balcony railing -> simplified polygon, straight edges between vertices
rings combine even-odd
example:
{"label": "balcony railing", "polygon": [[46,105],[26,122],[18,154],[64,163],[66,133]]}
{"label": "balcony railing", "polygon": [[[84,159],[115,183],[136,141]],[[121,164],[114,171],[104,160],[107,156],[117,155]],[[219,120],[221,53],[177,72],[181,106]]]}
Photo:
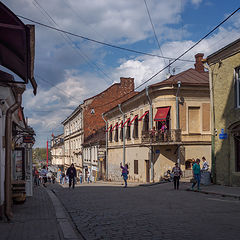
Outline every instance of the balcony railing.
{"label": "balcony railing", "polygon": [[164,132],[164,133],[160,131],[150,131],[142,132],[142,143],[160,143],[177,142],[181,142],[181,129],[172,129]]}

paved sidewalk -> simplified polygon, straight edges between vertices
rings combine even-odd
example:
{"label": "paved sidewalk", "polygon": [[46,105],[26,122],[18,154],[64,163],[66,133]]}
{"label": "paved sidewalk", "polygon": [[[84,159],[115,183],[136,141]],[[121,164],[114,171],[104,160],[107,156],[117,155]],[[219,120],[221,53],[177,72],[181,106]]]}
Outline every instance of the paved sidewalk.
{"label": "paved sidewalk", "polygon": [[[196,192],[208,194],[221,196],[224,197],[228,197],[235,198],[240,200],[240,187],[233,187],[218,185],[211,184],[211,185],[206,186],[202,185],[200,186],[200,190],[198,191],[194,191]],[[186,190],[190,191],[191,183],[187,184],[190,187],[186,189]]]}
{"label": "paved sidewalk", "polygon": [[[64,214],[63,208],[59,204],[56,208],[56,200],[54,203],[51,199],[52,197],[48,193],[53,194],[48,188],[46,189],[42,186],[34,187],[34,193],[33,197],[28,197],[24,204],[14,204],[13,209],[14,218],[9,222],[0,222],[0,240],[38,240],[42,239],[49,240],[80,239],[75,237],[72,233],[68,223],[67,218]],[[62,218],[62,224],[59,222],[59,218]],[[66,224],[63,224],[64,220]]]}

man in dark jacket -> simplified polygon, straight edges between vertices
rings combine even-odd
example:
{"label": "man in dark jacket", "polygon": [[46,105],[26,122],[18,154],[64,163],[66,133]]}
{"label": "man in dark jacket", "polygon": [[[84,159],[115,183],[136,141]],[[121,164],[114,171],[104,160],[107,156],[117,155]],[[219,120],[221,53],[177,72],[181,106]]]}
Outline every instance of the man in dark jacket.
{"label": "man in dark jacket", "polygon": [[67,170],[66,175],[68,176],[69,180],[69,188],[71,188],[71,184],[72,185],[74,189],[75,184],[76,170],[73,163],[71,165]]}

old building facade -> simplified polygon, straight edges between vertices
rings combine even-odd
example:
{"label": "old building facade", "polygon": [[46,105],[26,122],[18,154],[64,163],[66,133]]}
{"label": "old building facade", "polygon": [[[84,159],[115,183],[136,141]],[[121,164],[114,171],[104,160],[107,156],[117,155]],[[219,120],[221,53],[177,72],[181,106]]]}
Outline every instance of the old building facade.
{"label": "old building facade", "polygon": [[211,84],[212,102],[213,128],[212,134],[213,138],[212,142],[213,146],[213,168],[215,175],[215,179],[218,184],[221,184],[233,186],[240,186],[240,38],[234,42],[226,46],[218,51],[207,57],[206,61],[207,61],[209,68],[209,76]]}
{"label": "old building facade", "polygon": [[78,106],[72,113],[72,114],[65,119],[62,123],[64,127],[64,156],[64,171],[66,171],[68,167],[69,167],[73,162],[75,166],[77,171],[77,176],[80,176],[79,175],[82,170],[82,154],[83,132],[83,112],[81,106]]}
{"label": "old building facade", "polygon": [[61,134],[57,136],[52,136],[51,143],[51,149],[52,165],[56,166],[62,170],[64,169],[64,152],[65,154],[64,147],[64,134]]}
{"label": "old building facade", "polygon": [[125,100],[134,95],[134,78],[120,78],[120,83],[116,83],[111,86],[102,92],[92,97],[87,99],[73,111],[73,113],[65,119],[62,123],[64,127],[64,170],[66,170],[73,162],[77,169],[77,174],[83,173],[83,179],[86,179],[87,173],[90,173],[92,178],[96,179],[97,175],[99,159],[104,162],[103,156],[104,154],[103,150],[99,151],[100,144],[102,150],[102,142],[97,144],[94,139],[92,146],[91,137],[94,137],[96,133],[106,125],[102,117],[102,113],[108,110],[122,101]]}
{"label": "old building facade", "polygon": [[196,54],[196,60],[195,69],[190,69],[171,77],[164,81],[150,86],[128,100],[124,101],[120,106],[116,106],[112,109],[104,113],[104,117],[108,120],[108,152],[107,156],[108,162],[107,168],[109,180],[121,180],[120,163],[127,163],[129,167],[129,180],[139,182],[159,181],[166,171],[171,169],[178,160],[186,175],[191,171],[191,158],[200,158],[204,155],[210,163],[211,151],[210,110],[210,102],[208,78],[208,73],[204,71],[203,65],[201,61],[203,54]]}

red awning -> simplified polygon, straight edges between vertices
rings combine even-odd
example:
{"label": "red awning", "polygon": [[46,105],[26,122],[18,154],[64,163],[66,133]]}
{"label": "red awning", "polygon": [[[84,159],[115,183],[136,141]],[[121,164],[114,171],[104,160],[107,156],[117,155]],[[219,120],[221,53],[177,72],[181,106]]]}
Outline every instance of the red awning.
{"label": "red awning", "polygon": [[118,124],[117,128],[118,127],[123,124],[123,120]]}
{"label": "red awning", "polygon": [[124,123],[123,125],[122,123],[122,127],[124,127],[124,126],[130,119],[129,117]]}
{"label": "red awning", "polygon": [[108,130],[112,127],[112,123],[107,129],[106,132],[108,132]]}
{"label": "red awning", "polygon": [[130,121],[128,125],[130,126],[133,122],[138,116],[139,115],[135,115],[135,117]]}
{"label": "red awning", "polygon": [[156,115],[155,116],[154,121],[165,121],[170,108],[171,107],[160,107],[162,108],[158,108],[157,111]]}
{"label": "red awning", "polygon": [[118,122],[113,126],[114,127],[110,130],[113,131],[116,126],[118,126]]}
{"label": "red awning", "polygon": [[150,111],[146,111],[138,120],[139,121],[141,121],[149,112]]}

